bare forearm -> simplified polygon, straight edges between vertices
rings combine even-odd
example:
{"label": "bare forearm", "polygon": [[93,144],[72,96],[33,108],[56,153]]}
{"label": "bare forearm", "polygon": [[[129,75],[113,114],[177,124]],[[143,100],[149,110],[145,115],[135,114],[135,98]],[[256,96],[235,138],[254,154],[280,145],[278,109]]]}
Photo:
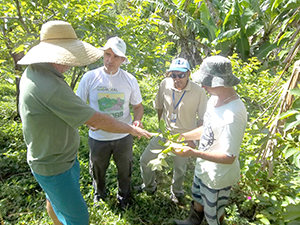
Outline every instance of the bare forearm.
{"label": "bare forearm", "polygon": [[199,140],[202,134],[202,125],[201,127],[195,128],[195,129],[181,134],[183,138],[184,136],[185,140]]}
{"label": "bare forearm", "polygon": [[235,157],[230,157],[223,153],[221,153],[215,152],[217,153],[212,152],[198,151],[197,150],[193,152],[195,152],[195,156],[198,157],[202,158],[202,159],[218,163],[227,164],[232,164],[235,159]]}
{"label": "bare forearm", "polygon": [[112,117],[103,113],[98,112],[94,112],[96,113],[85,123],[93,130],[98,130],[100,129],[107,132],[116,133],[131,133],[132,131],[132,127],[129,125],[116,120]]}
{"label": "bare forearm", "polygon": [[218,163],[227,164],[232,164],[234,161],[236,157],[234,157],[236,156],[230,157],[225,154],[221,152],[209,152],[196,150],[187,146],[180,152],[179,152],[174,153],[184,157],[188,157],[189,156],[201,158],[205,160],[214,162]]}
{"label": "bare forearm", "polygon": [[134,106],[133,107],[134,121],[141,121],[144,113],[143,105],[141,104],[138,105]]}

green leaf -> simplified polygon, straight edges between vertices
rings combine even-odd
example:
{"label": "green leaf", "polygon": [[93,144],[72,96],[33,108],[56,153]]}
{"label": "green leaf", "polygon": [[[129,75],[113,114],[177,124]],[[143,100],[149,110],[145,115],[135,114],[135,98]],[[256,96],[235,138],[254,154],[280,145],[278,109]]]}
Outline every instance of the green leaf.
{"label": "green leaf", "polygon": [[215,41],[220,42],[230,39],[238,34],[239,34],[240,30],[240,28],[238,28],[234,29],[228,30],[224,32],[219,34]]}
{"label": "green leaf", "polygon": [[154,149],[150,150],[152,153],[157,154],[161,153],[163,149]]}
{"label": "green leaf", "polygon": [[161,130],[162,134],[164,134],[166,129],[166,124],[164,120],[162,118],[159,122],[159,129]]}
{"label": "green leaf", "polygon": [[300,98],[298,98],[293,102],[292,107],[294,109],[300,109]]}
{"label": "green leaf", "polygon": [[289,157],[294,155],[300,151],[300,149],[295,148],[291,148],[287,150],[286,149],[285,155],[285,159],[289,158]]}
{"label": "green leaf", "polygon": [[151,168],[152,171],[156,170],[161,171],[162,169],[161,160],[159,158],[155,158],[157,159],[150,160],[147,165],[147,166]]}
{"label": "green leaf", "polygon": [[271,43],[267,41],[263,43],[258,49],[257,51],[256,49],[254,56],[258,57],[256,58],[262,59],[268,55],[273,49],[277,47],[277,44],[275,43]]}
{"label": "green leaf", "polygon": [[165,154],[172,151],[172,146],[170,146],[168,147],[161,152]]}
{"label": "green leaf", "polygon": [[170,135],[170,140],[176,142],[177,142],[178,139],[180,135],[180,133],[174,135]]}
{"label": "green leaf", "polygon": [[287,120],[285,124],[284,131],[287,131],[293,128],[294,128],[300,124],[300,119],[298,119],[300,115],[300,113],[296,114],[291,117]]}
{"label": "green leaf", "polygon": [[298,96],[300,96],[300,89],[292,89],[288,91],[291,93],[290,94]]}
{"label": "green leaf", "polygon": [[263,28],[263,25],[261,24],[257,21],[255,23],[254,21],[252,22],[247,26],[246,31],[246,36],[249,37],[255,34]]}
{"label": "green leaf", "polygon": [[168,167],[169,166],[166,161],[165,159],[161,159],[161,165],[165,167]]}
{"label": "green leaf", "polygon": [[224,21],[222,25],[223,26],[223,30],[225,30],[225,27],[231,16],[232,16],[233,6],[231,8],[226,15]]}
{"label": "green leaf", "polygon": [[299,113],[299,111],[297,110],[292,109],[290,110],[289,110],[283,113],[279,116],[279,120],[280,118],[281,120],[294,115],[297,113]]}
{"label": "green leaf", "polygon": [[159,145],[164,146],[166,142],[165,142],[160,139],[159,138],[158,143]]}
{"label": "green leaf", "polygon": [[265,217],[261,218],[260,221],[264,224],[268,224],[266,225],[270,224],[270,221]]}
{"label": "green leaf", "polygon": [[237,39],[237,50],[242,54],[242,58],[245,62],[249,56],[250,51],[250,47],[249,43],[248,38],[245,33],[244,33],[242,29],[240,33],[240,38]]}
{"label": "green leaf", "polygon": [[163,165],[164,167],[168,167],[169,166],[165,160],[166,154],[162,154],[160,153],[157,158],[154,159],[149,161],[147,165],[147,166],[151,168],[152,171],[159,170],[157,171],[161,171],[163,169]]}
{"label": "green leaf", "polygon": [[300,204],[296,205],[288,205],[286,208],[286,212],[283,213],[285,220],[289,220],[287,221],[298,219],[296,218],[300,218]]}

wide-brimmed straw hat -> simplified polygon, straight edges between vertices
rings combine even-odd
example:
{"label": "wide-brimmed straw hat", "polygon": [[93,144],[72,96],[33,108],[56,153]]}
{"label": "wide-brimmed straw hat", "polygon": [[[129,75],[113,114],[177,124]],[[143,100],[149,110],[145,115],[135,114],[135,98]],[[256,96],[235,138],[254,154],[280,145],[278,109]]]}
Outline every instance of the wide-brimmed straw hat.
{"label": "wide-brimmed straw hat", "polygon": [[126,54],[126,45],[124,41],[121,38],[117,37],[110,37],[103,48],[102,46],[100,49],[105,51],[106,50],[110,48],[111,48],[113,52],[117,55],[121,57],[124,57],[125,59],[122,64],[128,64],[129,62],[129,61],[125,54]]}
{"label": "wide-brimmed straw hat", "polygon": [[98,49],[91,45],[78,39],[76,34],[72,26],[67,22],[55,20],[56,21],[50,21],[43,24],[41,29],[40,36],[40,43],[29,50],[28,53],[17,63],[23,65],[27,65],[37,63],[53,63],[70,66],[84,66],[92,63],[99,59],[103,55],[103,51]]}
{"label": "wide-brimmed straw hat", "polygon": [[240,79],[233,75],[231,62],[228,58],[221,56],[212,56],[205,59],[204,60],[201,65],[199,69],[199,70],[192,74],[192,79],[196,82],[200,83],[205,86],[210,87],[218,87],[222,86],[227,87],[231,87],[236,85],[240,83]]}

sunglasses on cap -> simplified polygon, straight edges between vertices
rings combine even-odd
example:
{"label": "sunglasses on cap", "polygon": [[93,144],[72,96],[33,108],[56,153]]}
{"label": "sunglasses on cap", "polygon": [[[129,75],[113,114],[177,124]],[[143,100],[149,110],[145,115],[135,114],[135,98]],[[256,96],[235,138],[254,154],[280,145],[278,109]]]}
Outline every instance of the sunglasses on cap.
{"label": "sunglasses on cap", "polygon": [[178,77],[179,78],[181,79],[185,77],[187,73],[186,72],[184,73],[176,74],[172,73],[171,72],[170,77],[174,79]]}

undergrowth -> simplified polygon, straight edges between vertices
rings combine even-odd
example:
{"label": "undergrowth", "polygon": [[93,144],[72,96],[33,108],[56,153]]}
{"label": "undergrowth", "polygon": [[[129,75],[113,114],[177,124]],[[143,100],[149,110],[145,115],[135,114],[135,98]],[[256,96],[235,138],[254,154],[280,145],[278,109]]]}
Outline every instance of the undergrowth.
{"label": "undergrowth", "polygon": [[[260,165],[255,162],[261,136],[251,134],[251,127],[248,127],[241,150],[240,160],[241,164],[241,178],[238,184],[233,186],[229,203],[226,209],[226,222],[233,225],[260,224],[299,224],[299,216],[293,206],[299,206],[299,170],[279,155],[274,162],[273,177],[268,177],[268,171],[260,170]],[[21,129],[22,125],[17,114],[15,99],[16,93],[14,85],[1,80],[0,87],[0,189],[0,224],[10,225],[15,224],[51,224],[51,220],[47,214],[45,206],[45,196],[38,184],[34,179],[26,162],[26,147],[24,143]],[[188,216],[191,199],[191,188],[195,163],[195,159],[190,158],[184,185],[186,196],[185,203],[181,206],[173,204],[170,200],[170,187],[172,180],[172,166],[157,173],[158,190],[154,196],[132,191],[132,207],[125,211],[120,210],[117,205],[116,195],[117,191],[117,169],[112,160],[107,172],[107,187],[109,191],[109,196],[106,202],[101,202],[95,206],[93,202],[93,196],[94,192],[89,171],[89,151],[87,142],[88,136],[88,129],[84,125],[79,128],[81,139],[81,144],[78,155],[81,169],[81,177],[80,181],[82,194],[88,205],[91,224],[140,224],[151,225],[172,224],[172,219],[183,219]],[[265,72],[265,78],[262,74],[258,74],[260,85],[259,90],[252,91],[253,96],[247,95],[247,90],[253,82],[253,73],[245,70],[252,67],[248,64],[240,74],[245,82],[245,88],[241,85],[238,90],[241,98],[246,104],[249,115],[249,121],[253,121],[258,115],[260,110],[257,106],[257,101],[262,98],[261,93],[265,93],[270,82],[270,75]],[[152,132],[157,132],[157,116],[152,104],[158,85],[163,77],[155,77],[151,76],[142,78],[139,82],[143,97],[145,113],[143,120],[144,128]],[[139,186],[142,182],[139,165],[139,158],[149,142],[144,138],[134,138],[132,186]],[[294,209],[295,214],[287,214]],[[173,162],[168,158],[170,166]]]}

